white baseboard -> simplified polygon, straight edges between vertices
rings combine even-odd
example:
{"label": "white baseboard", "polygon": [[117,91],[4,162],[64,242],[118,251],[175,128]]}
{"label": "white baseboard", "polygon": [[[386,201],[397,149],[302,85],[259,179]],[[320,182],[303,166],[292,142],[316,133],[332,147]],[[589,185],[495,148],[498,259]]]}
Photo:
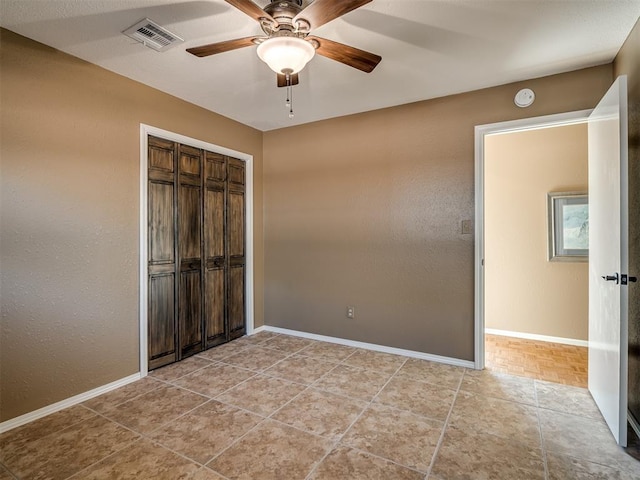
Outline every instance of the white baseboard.
{"label": "white baseboard", "polygon": [[588,347],[588,341],[561,337],[548,336],[544,335],[526,333],[510,331],[495,329],[485,328],[485,334],[490,334],[495,335],[512,337],[546,342],[557,343],[582,347]]}
{"label": "white baseboard", "polygon": [[406,356],[451,365],[469,368],[474,368],[474,362],[458,359],[398,348],[345,339],[292,330],[278,327],[268,326],[261,326],[254,330],[255,333],[262,331],[267,331],[316,340],[359,348],[386,353]]}
{"label": "white baseboard", "polygon": [[0,423],[0,434],[10,430],[51,414],[64,409],[75,405],[100,395],[133,382],[141,378],[141,374],[137,373],[102,386],[55,403],[39,409]]}

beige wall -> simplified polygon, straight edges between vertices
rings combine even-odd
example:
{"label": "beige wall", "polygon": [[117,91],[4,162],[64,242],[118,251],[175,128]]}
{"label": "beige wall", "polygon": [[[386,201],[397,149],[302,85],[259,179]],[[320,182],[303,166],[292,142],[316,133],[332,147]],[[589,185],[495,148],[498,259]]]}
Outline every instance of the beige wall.
{"label": "beige wall", "polygon": [[587,123],[575,125],[486,136],[485,141],[485,321],[486,328],[583,340],[588,339],[588,263],[552,262],[547,260],[547,191],[587,191],[588,181]]}
{"label": "beige wall", "polygon": [[0,214],[2,279],[0,365],[0,420],[5,420],[138,372],[138,246],[140,122],[254,155],[255,215],[255,259],[256,324],[261,325],[263,316],[262,263],[262,133],[138,83],[4,30],[1,31],[1,166],[2,198]]}
{"label": "beige wall", "polygon": [[[264,137],[265,262],[265,322],[270,325],[403,348],[468,360],[473,360],[474,256],[474,235],[462,235],[460,221],[474,218],[474,126],[507,120],[592,108],[612,82],[611,64],[600,67],[269,132]],[[521,109],[513,104],[514,93],[526,86],[536,91],[536,101],[531,108]],[[346,305],[356,306],[355,320],[345,319]]]}
{"label": "beige wall", "polygon": [[[614,72],[616,77],[623,74],[627,75],[628,87],[628,99],[629,139],[628,143],[629,163],[629,274],[639,277],[640,273],[640,100],[640,19],[638,21],[614,61]],[[637,421],[640,421],[640,283],[631,284],[629,286],[629,407]]]}

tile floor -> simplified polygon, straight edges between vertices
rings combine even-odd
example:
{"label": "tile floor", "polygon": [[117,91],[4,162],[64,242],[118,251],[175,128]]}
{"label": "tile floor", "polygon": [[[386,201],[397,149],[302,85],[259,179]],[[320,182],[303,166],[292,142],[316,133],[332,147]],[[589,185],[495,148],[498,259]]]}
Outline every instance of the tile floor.
{"label": "tile floor", "polygon": [[0,479],[178,479],[211,480],[235,479],[320,480],[359,479],[416,479],[445,480],[462,479],[549,480],[600,479],[637,480],[640,476],[640,463],[617,447],[586,390],[532,379],[457,367],[266,332],[260,332],[159,370],[139,381],[0,435]]}

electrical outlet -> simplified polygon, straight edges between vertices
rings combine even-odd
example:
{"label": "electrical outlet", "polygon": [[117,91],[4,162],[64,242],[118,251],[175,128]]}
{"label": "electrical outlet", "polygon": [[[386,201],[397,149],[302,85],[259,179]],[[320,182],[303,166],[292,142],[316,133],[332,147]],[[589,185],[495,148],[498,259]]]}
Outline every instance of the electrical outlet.
{"label": "electrical outlet", "polygon": [[351,306],[348,306],[347,309],[346,314],[347,318],[353,319],[355,316],[355,307]]}
{"label": "electrical outlet", "polygon": [[462,220],[461,225],[461,233],[464,234],[473,234],[473,221],[471,220]]}

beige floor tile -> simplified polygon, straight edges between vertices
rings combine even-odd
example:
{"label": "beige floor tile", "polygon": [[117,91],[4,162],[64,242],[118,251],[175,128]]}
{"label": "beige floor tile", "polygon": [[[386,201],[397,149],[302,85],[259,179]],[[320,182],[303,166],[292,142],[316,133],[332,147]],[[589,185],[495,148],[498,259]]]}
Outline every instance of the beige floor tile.
{"label": "beige floor tile", "polygon": [[316,358],[295,354],[283,360],[265,371],[264,373],[286,379],[292,381],[305,384],[311,384],[337,366],[336,364]]}
{"label": "beige floor tile", "polygon": [[287,426],[271,420],[267,419],[207,465],[211,468],[226,477],[235,480],[289,480],[304,479],[313,468],[325,455],[331,446],[331,441]]}
{"label": "beige floor tile", "polygon": [[517,438],[520,442],[525,443],[534,448],[541,448],[541,438],[537,411],[535,407],[528,405],[459,391],[448,423],[465,431],[477,431],[491,434],[506,438]]}
{"label": "beige floor tile", "polygon": [[1,465],[0,466],[0,480],[15,480],[15,477],[7,470]]}
{"label": "beige floor tile", "polygon": [[564,455],[547,454],[547,464],[549,475],[549,480],[637,480],[638,476],[632,476],[611,467],[601,465],[584,460],[575,459]]}
{"label": "beige floor tile", "polygon": [[227,364],[256,371],[261,371],[269,367],[286,358],[290,354],[272,349],[256,346],[221,360]]}
{"label": "beige floor tile", "polygon": [[132,479],[175,480],[188,479],[200,469],[200,465],[190,461],[146,439],[142,439],[129,447],[112,456],[105,459],[77,475],[73,480],[117,480]]}
{"label": "beige floor tile", "polygon": [[316,342],[312,340],[286,335],[280,335],[280,336],[270,339],[260,345],[264,347],[271,348],[289,353],[295,353]]}
{"label": "beige floor tile", "polygon": [[380,390],[390,378],[390,374],[363,369],[341,364],[328,373],[313,385],[317,388],[361,400],[370,401]]}
{"label": "beige floor tile", "polygon": [[560,454],[612,467],[640,478],[640,462],[634,459],[617,446],[615,441],[604,421],[548,410],[540,409],[539,412],[545,450],[551,454]]}
{"label": "beige floor tile", "polygon": [[217,400],[266,416],[271,414],[305,389],[304,386],[281,379],[269,377],[262,375],[258,375],[252,378],[217,397]]}
{"label": "beige floor tile", "polygon": [[602,420],[602,416],[588,390],[584,388],[570,386],[541,381],[535,381],[538,404],[541,408],[544,408],[577,415],[584,416],[599,420]]}
{"label": "beige floor tile", "polygon": [[338,439],[354,421],[367,405],[366,402],[349,399],[327,392],[312,389],[308,389],[278,411],[272,418],[306,431],[329,438]]}
{"label": "beige floor tile", "polygon": [[507,480],[525,479],[530,480],[544,480],[545,476],[544,465],[541,450],[536,448],[532,448],[513,439],[507,439],[488,434],[458,429],[449,425],[446,431],[444,438],[436,457],[432,472],[435,478],[450,480],[474,480],[478,479]]}
{"label": "beige floor tile", "polygon": [[440,420],[444,422],[451,408],[456,392],[441,386],[420,382],[409,378],[393,377],[386,385],[376,398],[375,402],[381,403],[435,419]]}
{"label": "beige floor tile", "polygon": [[213,400],[199,407],[187,414],[162,427],[151,434],[150,438],[166,447],[187,457],[199,463],[204,464],[261,421],[261,417],[228,405],[223,404]]}
{"label": "beige floor tile", "polygon": [[419,359],[409,358],[396,375],[403,377],[407,377],[416,380],[443,386],[452,389],[457,389],[465,371],[465,368]]}
{"label": "beige floor tile", "polygon": [[148,376],[124,386],[84,402],[83,405],[96,411],[102,413],[113,408],[118,405],[134,398],[138,396],[149,392],[166,384]]}
{"label": "beige floor tile", "polygon": [[423,480],[425,474],[407,468],[381,458],[373,456],[367,453],[344,446],[340,446],[333,450],[321,463],[310,478],[310,480]]}
{"label": "beige floor tile", "polygon": [[324,342],[316,342],[305,348],[299,352],[300,354],[323,359],[327,361],[340,362],[355,352],[355,348],[343,345]]}
{"label": "beige floor tile", "polygon": [[198,354],[195,357],[215,362],[220,361],[229,356],[234,355],[251,347],[250,345],[242,344],[238,345],[236,339],[227,343],[213,347]]}
{"label": "beige floor tile", "polygon": [[388,459],[405,466],[423,472],[427,472],[443,428],[443,422],[419,416],[409,412],[395,409],[381,405],[371,405],[348,431],[340,442]]}
{"label": "beige floor tile", "polygon": [[256,373],[247,370],[234,367],[234,366],[218,363],[206,367],[180,378],[173,383],[178,386],[212,398],[248,379],[254,376]]}
{"label": "beige floor tile", "polygon": [[246,346],[259,345],[264,343],[272,339],[276,338],[280,336],[280,334],[273,332],[264,331],[251,335],[246,335],[231,341],[238,346]]}
{"label": "beige floor tile", "polygon": [[0,461],[4,460],[23,453],[25,447],[30,443],[40,439],[50,434],[58,432],[65,428],[95,417],[94,413],[80,405],[76,405],[54,413],[47,416],[11,430],[0,435]]}
{"label": "beige floor tile", "polygon": [[146,434],[184,414],[209,400],[208,398],[174,386],[167,385],[135,398],[105,413],[105,415],[117,422],[137,432]]}
{"label": "beige floor tile", "polygon": [[394,373],[403,365],[407,358],[402,356],[362,349],[357,349],[354,353],[345,359],[342,363],[352,366],[390,374]]}
{"label": "beige floor tile", "polygon": [[89,466],[103,458],[125,447],[131,442],[137,439],[138,435],[102,417],[97,416],[64,429],[53,435],[49,435],[28,444],[20,454],[13,457],[4,462],[13,473],[20,478],[29,479],[46,479],[51,480],[64,479]]}
{"label": "beige floor tile", "polygon": [[193,476],[189,477],[189,480],[226,480],[225,478],[213,471],[206,467],[202,467],[198,472],[196,472]]}
{"label": "beige floor tile", "polygon": [[466,370],[460,389],[469,392],[483,395],[532,405],[536,406],[536,400],[534,383],[533,379],[503,374],[499,374],[486,370],[479,371],[473,370]]}
{"label": "beige floor tile", "polygon": [[183,360],[160,368],[152,371],[149,375],[160,380],[173,381],[183,376],[205,367],[211,364],[211,361],[201,357],[193,356]]}

